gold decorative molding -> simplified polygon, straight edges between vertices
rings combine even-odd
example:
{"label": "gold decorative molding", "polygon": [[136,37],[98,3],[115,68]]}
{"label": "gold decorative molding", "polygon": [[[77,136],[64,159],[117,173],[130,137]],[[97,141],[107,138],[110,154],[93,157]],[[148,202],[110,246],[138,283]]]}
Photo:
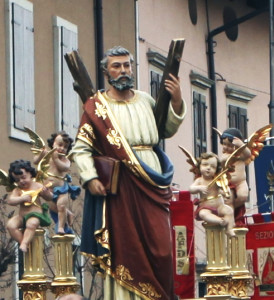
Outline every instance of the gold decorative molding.
{"label": "gold decorative molding", "polygon": [[54,279],[51,284],[51,290],[57,297],[61,295],[66,294],[74,293],[78,290],[80,286],[75,277],[73,273],[73,262],[72,243],[75,237],[73,234],[66,234],[64,235],[55,235],[51,238],[54,244],[55,269],[55,275]]}
{"label": "gold decorative molding", "polygon": [[44,235],[44,229],[36,229],[34,237],[29,246],[28,251],[24,255],[24,272],[22,276],[22,279],[17,282],[18,287],[23,291],[23,300],[29,300],[33,299],[38,300],[46,300],[46,291],[50,286],[50,281],[47,280],[47,276],[44,272],[43,261],[43,249],[44,245],[43,241]]}
{"label": "gold decorative molding", "polygon": [[227,261],[226,238],[225,232],[225,228],[220,226],[221,225],[214,225],[204,222],[203,225],[206,231],[206,236],[207,258],[207,265],[206,270],[209,271],[223,271],[229,269],[229,267]]}

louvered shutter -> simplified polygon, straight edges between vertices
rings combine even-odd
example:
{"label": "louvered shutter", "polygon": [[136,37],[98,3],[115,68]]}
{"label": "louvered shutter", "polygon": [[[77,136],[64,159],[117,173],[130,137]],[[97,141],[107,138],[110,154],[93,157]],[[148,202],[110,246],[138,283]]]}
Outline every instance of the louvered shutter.
{"label": "louvered shutter", "polygon": [[14,78],[13,84],[14,94],[13,102],[14,112],[14,127],[17,129],[23,130],[24,125],[35,130],[35,113],[34,90],[34,39],[33,16],[32,12],[13,3],[12,8],[12,18],[13,40],[13,56]]}
{"label": "louvered shutter", "polygon": [[68,52],[70,52],[77,49],[77,33],[73,32],[62,26],[61,29],[61,54],[62,56],[61,60],[62,64],[62,88],[61,86],[62,94],[62,129],[66,131],[71,137],[75,137],[78,129],[79,123],[79,101],[77,93],[73,89],[73,79],[66,62],[64,56]]}
{"label": "louvered shutter", "polygon": [[193,104],[194,126],[194,151],[195,157],[200,157],[201,153],[206,152],[207,148],[206,133],[206,107],[205,96],[198,93],[194,91],[193,94]]}
{"label": "louvered shutter", "polygon": [[153,71],[151,71],[151,79],[150,83],[151,89],[151,96],[156,100],[158,96],[160,88],[161,81],[163,76],[158,73]]}
{"label": "louvered shutter", "polygon": [[238,128],[241,132],[244,138],[247,138],[247,120],[248,122],[247,115],[247,109],[239,107],[233,105],[229,105],[229,127]]}

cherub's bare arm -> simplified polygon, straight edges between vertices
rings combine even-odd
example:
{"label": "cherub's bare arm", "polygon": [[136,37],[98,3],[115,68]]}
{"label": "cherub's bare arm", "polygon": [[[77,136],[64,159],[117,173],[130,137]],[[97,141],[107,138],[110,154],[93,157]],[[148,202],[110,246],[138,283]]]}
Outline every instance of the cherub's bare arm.
{"label": "cherub's bare arm", "polygon": [[56,168],[59,172],[67,172],[69,170],[71,163],[69,159],[68,159],[64,156],[60,156],[60,155],[57,151],[53,151],[55,152],[52,155],[52,161],[54,164]]}
{"label": "cherub's bare arm", "polygon": [[7,199],[7,203],[12,206],[17,206],[15,205],[21,204],[25,202],[31,202],[32,200],[31,196],[29,195],[22,195],[20,190],[16,188],[16,189],[11,192]]}
{"label": "cherub's bare arm", "polygon": [[200,179],[201,178],[199,178],[195,180],[189,188],[190,193],[192,194],[196,194],[198,193],[206,195],[208,192],[208,187],[204,185],[201,184]]}
{"label": "cherub's bare arm", "polygon": [[48,201],[52,201],[53,197],[53,193],[50,190],[50,189],[45,186],[43,186],[41,193],[40,191],[40,195],[44,200]]}
{"label": "cherub's bare arm", "polygon": [[47,152],[46,148],[43,148],[41,152],[37,154],[33,157],[33,163],[36,165],[40,164],[39,163],[47,153]]}
{"label": "cherub's bare arm", "polygon": [[[241,151],[241,156],[242,160],[245,160],[251,157],[251,152],[249,148],[247,147],[246,146],[242,152]],[[235,136],[232,142],[235,146],[237,148],[241,147],[244,143],[242,140],[236,137]]]}

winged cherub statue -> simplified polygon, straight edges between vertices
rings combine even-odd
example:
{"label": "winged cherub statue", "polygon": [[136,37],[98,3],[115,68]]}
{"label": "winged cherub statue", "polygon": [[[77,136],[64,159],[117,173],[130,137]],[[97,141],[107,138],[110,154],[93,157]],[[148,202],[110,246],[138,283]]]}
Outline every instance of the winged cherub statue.
{"label": "winged cherub statue", "polygon": [[[52,184],[43,185],[42,181],[47,177],[45,173],[48,167],[49,156],[53,153],[49,152],[40,163],[37,171],[32,167],[30,162],[25,160],[17,160],[11,163],[8,173],[0,169],[0,185],[4,185],[8,193],[7,204],[14,206],[19,205],[19,211],[18,215],[12,217],[7,224],[7,228],[12,238],[20,244],[19,249],[24,252],[27,252],[28,247],[33,238],[36,229],[40,226],[44,227],[51,225],[51,219],[48,214],[48,204],[46,203],[41,204],[41,198],[47,201],[51,201],[52,197],[52,194],[48,188]],[[19,229],[24,228],[24,231]]]}
{"label": "winged cherub statue", "polygon": [[29,128],[25,127],[25,129],[29,135],[32,146],[31,151],[33,152],[34,156],[33,160],[34,164],[39,164],[41,160],[45,157],[49,151],[53,151],[52,155],[49,161],[49,168],[47,174],[48,175],[47,182],[51,183],[51,189],[53,193],[53,200],[50,204],[50,209],[51,215],[57,225],[56,232],[59,234],[72,233],[72,230],[68,227],[72,225],[74,214],[68,209],[69,201],[69,195],[73,201],[75,200],[81,191],[80,187],[70,184],[72,180],[69,174],[72,156],[70,152],[73,140],[66,132],[62,131],[52,134],[48,141],[49,150],[47,149],[44,142],[40,136]]}
{"label": "winged cherub statue", "polygon": [[226,203],[234,208],[235,216],[235,220],[240,226],[243,222],[243,216],[245,212],[245,203],[248,199],[249,191],[248,185],[246,179],[246,165],[250,164],[257,157],[264,146],[263,142],[264,142],[273,125],[269,124],[261,128],[255,132],[245,141],[240,130],[236,128],[230,128],[226,129],[223,133],[218,130],[214,128],[217,132],[220,138],[220,142],[222,146],[222,154],[220,158],[222,164],[224,164],[228,157],[237,149],[243,145],[246,145],[245,149],[234,163],[235,171],[231,175],[229,181],[229,185],[232,191],[230,201]]}
{"label": "winged cherub statue", "polygon": [[235,224],[234,221],[234,212],[231,206],[226,204],[226,200],[230,198],[231,194],[229,189],[227,176],[229,172],[233,171],[232,163],[235,161],[235,157],[243,150],[243,147],[235,152],[228,160],[223,168],[221,167],[221,163],[217,155],[211,152],[202,153],[200,157],[196,159],[183,147],[179,146],[180,149],[186,154],[188,163],[193,167],[189,170],[195,174],[194,181],[189,188],[190,194],[196,194],[199,196],[193,201],[197,206],[195,213],[195,218],[198,220],[202,220],[212,224],[218,224],[226,228],[226,234],[231,237],[236,235],[233,230]]}

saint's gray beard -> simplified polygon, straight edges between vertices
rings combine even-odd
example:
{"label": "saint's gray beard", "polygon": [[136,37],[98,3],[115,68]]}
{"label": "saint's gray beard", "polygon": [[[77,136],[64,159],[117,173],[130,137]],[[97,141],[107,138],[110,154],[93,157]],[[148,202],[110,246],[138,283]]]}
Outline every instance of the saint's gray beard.
{"label": "saint's gray beard", "polygon": [[133,88],[134,84],[134,78],[132,74],[132,76],[126,75],[122,75],[115,79],[108,75],[108,80],[109,84],[110,84],[115,88],[120,91],[128,90],[129,89]]}

